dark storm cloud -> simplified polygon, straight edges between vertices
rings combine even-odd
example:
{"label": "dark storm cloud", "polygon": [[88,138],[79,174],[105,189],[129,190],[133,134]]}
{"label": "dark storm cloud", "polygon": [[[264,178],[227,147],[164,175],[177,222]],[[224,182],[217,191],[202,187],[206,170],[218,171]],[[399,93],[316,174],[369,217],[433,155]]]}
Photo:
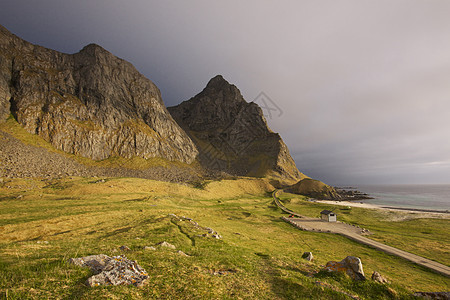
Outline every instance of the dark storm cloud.
{"label": "dark storm cloud", "polygon": [[273,130],[281,133],[300,169],[309,175],[333,184],[428,182],[450,182],[450,17],[450,1],[416,0],[277,1],[172,1],[120,1],[116,0],[40,1],[3,0],[0,12],[1,24],[22,38],[47,47],[70,53],[77,52],[86,44],[95,42],[118,56],[130,61],[161,88],[166,105],[174,105],[198,93],[212,76],[220,74],[239,87],[247,100],[252,101],[262,90],[283,110],[282,117],[273,116],[268,121]]}

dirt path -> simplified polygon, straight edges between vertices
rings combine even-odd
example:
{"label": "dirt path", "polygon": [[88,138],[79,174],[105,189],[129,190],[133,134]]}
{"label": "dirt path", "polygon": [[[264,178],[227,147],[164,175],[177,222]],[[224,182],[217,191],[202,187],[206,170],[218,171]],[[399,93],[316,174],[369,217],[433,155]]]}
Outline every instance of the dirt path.
{"label": "dirt path", "polygon": [[360,243],[370,246],[387,253],[401,257],[419,265],[426,267],[450,278],[450,267],[405,251],[384,244],[370,239],[364,236],[370,234],[367,230],[354,226],[340,222],[325,222],[320,219],[307,217],[300,215],[289,210],[283,206],[277,197],[277,195],[280,190],[276,190],[272,195],[278,207],[288,213],[297,217],[298,218],[289,218],[283,217],[282,219],[300,229],[308,231],[333,233],[342,235]]}

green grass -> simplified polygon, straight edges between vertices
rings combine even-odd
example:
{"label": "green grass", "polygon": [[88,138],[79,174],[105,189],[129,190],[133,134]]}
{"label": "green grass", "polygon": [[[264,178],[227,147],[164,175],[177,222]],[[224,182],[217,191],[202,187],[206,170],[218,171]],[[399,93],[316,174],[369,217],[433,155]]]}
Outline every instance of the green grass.
{"label": "green grass", "polygon": [[[273,188],[265,180],[245,178],[233,180],[211,181],[201,187],[131,178],[106,178],[105,182],[94,183],[99,179],[83,178],[71,178],[50,181],[24,180],[5,181],[0,187],[0,298],[17,299],[151,299],[155,298],[188,299],[350,299],[348,295],[356,295],[363,299],[409,299],[413,291],[440,291],[449,289],[449,279],[403,260],[356,243],[338,235],[300,231],[280,220],[281,212],[274,206],[270,193]],[[147,285],[141,288],[118,286],[88,288],[84,284],[91,271],[67,263],[68,258],[103,253],[109,255],[123,254],[118,248],[125,244],[133,250],[123,253],[144,267],[150,275]],[[370,281],[354,282],[345,276],[319,272],[327,261],[344,259],[348,255],[360,256],[367,276],[375,270],[388,277],[391,283],[384,286]],[[198,236],[201,232],[189,223],[169,217],[169,213],[192,218],[202,226],[212,228],[224,237],[220,240]],[[143,250],[143,246],[151,246],[162,241],[167,241],[191,256],[183,258],[173,250],[161,249],[155,251]],[[316,260],[311,263],[300,258],[304,251],[312,251]],[[311,215],[322,207],[304,204],[305,208]],[[229,270],[223,277],[212,273],[219,270]],[[436,235],[432,232],[423,235],[431,240]],[[296,205],[292,200],[287,206]]]}

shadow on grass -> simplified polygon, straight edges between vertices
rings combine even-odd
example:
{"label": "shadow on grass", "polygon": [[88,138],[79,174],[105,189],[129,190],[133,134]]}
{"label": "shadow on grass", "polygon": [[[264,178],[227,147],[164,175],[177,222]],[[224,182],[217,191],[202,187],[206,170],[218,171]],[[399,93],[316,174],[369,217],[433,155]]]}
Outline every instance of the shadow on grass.
{"label": "shadow on grass", "polygon": [[79,281],[77,281],[75,285],[70,292],[70,295],[62,299],[72,300],[73,299],[81,299],[86,293],[91,288],[85,285],[85,283],[91,275],[81,278]]}
{"label": "shadow on grass", "polygon": [[[270,285],[272,292],[276,294],[281,299],[347,299],[349,298],[345,295],[332,289],[324,288],[323,286],[317,285],[311,282],[311,279],[306,279],[302,281],[297,278],[288,277],[280,271],[279,266],[274,266],[272,261],[269,256],[261,253],[254,253],[262,258],[262,266],[267,277],[267,280]],[[305,271],[291,267],[288,269],[285,267],[281,267],[292,272],[297,272],[302,275],[309,274]]]}

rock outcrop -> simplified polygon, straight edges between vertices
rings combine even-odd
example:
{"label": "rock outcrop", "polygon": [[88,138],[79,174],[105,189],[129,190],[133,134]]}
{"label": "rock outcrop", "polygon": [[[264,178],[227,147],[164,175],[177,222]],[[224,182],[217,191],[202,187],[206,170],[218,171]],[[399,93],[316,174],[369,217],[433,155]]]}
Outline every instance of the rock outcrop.
{"label": "rock outcrop", "polygon": [[108,285],[131,285],[140,286],[144,285],[149,276],[145,270],[134,261],[127,259],[124,255],[111,257],[101,254],[78,258],[71,258],[68,262],[78,266],[89,267],[94,274],[86,280],[86,285],[93,287],[93,286]]}
{"label": "rock outcrop", "polygon": [[193,142],[172,118],[163,104],[159,90],[153,83],[142,75],[129,63],[116,57],[96,44],[88,45],[79,52],[71,55],[62,53],[31,44],[19,38],[0,26],[0,120],[4,121],[11,112],[20,124],[29,132],[40,136],[60,150],[96,160],[117,156],[128,158],[137,156],[142,158],[161,157],[169,160],[190,163],[195,160],[198,152]]}
{"label": "rock outcrop", "polygon": [[222,76],[218,75],[210,80],[204,90],[194,97],[176,106],[167,108],[177,122],[190,136],[198,148],[199,152],[199,160],[202,165],[209,169],[224,171],[233,175],[254,176],[262,176],[271,175],[281,179],[298,180],[305,177],[298,170],[285,144],[279,134],[272,132],[269,128],[264,117],[262,109],[255,103],[247,103],[237,87],[227,82]]}

